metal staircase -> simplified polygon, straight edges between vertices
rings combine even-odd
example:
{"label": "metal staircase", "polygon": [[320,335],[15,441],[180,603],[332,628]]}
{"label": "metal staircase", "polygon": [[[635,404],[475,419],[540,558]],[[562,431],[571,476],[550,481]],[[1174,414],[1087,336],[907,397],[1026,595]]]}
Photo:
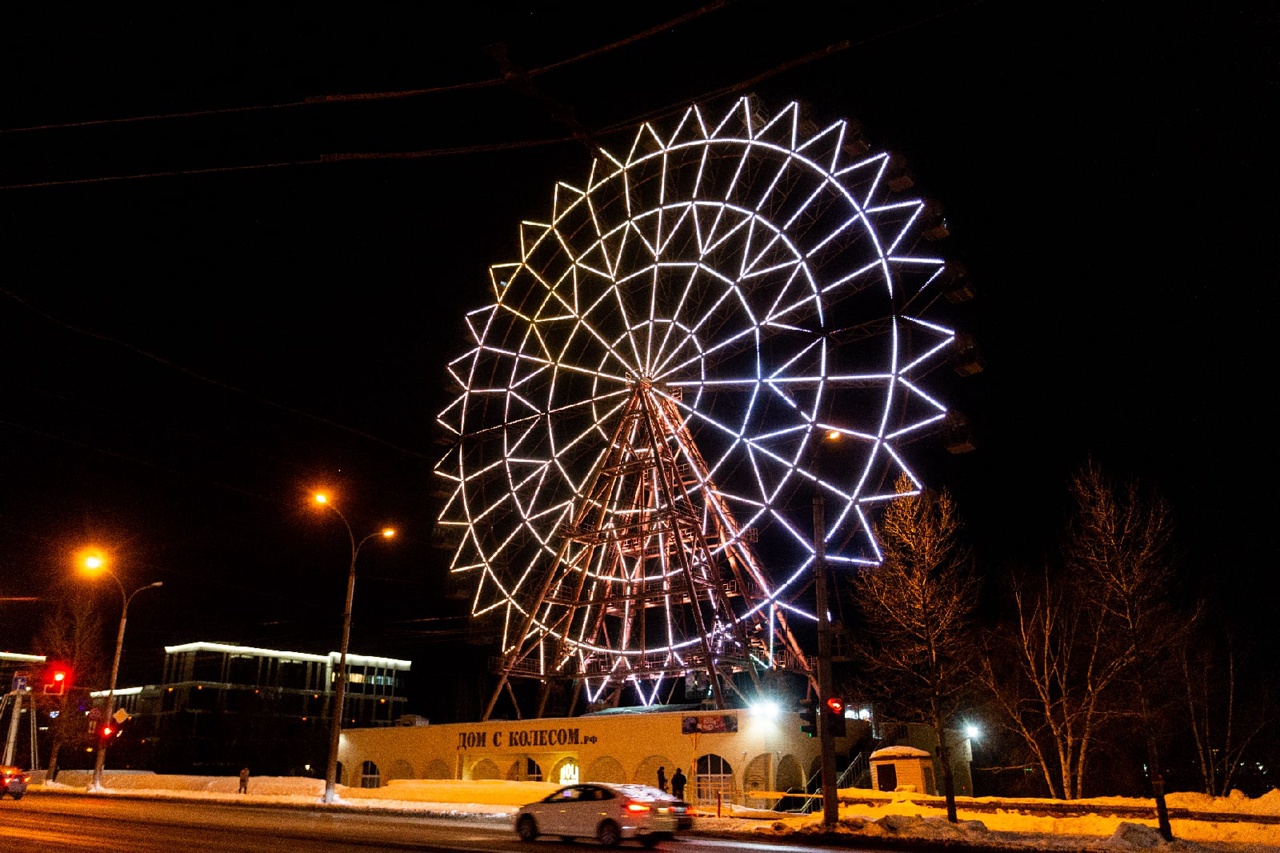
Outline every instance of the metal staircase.
{"label": "metal staircase", "polygon": [[[794,797],[781,799],[775,808],[782,811],[806,813],[810,813],[819,807],[822,799],[821,782],[821,770],[817,770],[805,783],[805,794],[798,794]],[[870,778],[869,761],[869,753],[859,752],[837,777],[836,788],[860,787],[858,783],[865,779],[869,782]],[[800,807],[792,809],[780,809],[781,805],[787,799],[792,799],[804,796]]]}

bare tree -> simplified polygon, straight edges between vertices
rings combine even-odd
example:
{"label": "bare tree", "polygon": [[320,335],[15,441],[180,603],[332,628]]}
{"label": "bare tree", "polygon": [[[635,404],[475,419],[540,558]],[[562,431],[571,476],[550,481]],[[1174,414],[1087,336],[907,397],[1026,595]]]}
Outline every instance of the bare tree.
{"label": "bare tree", "polygon": [[1243,663],[1238,653],[1235,639],[1228,631],[1223,649],[1205,637],[1181,645],[1179,657],[1191,738],[1205,793],[1211,796],[1228,796],[1237,770],[1251,745],[1277,718],[1275,697],[1269,689],[1246,700],[1236,692]]}
{"label": "bare tree", "polygon": [[1160,770],[1155,707],[1152,702],[1157,675],[1168,669],[1171,650],[1193,621],[1173,608],[1172,520],[1169,508],[1159,495],[1144,493],[1135,482],[1117,484],[1106,477],[1097,465],[1089,461],[1072,478],[1068,488],[1074,506],[1068,521],[1060,574],[1047,567],[1034,579],[1016,578],[1012,584],[1012,617],[998,628],[984,650],[980,667],[982,681],[1011,729],[1034,755],[1051,795],[1073,799],[1084,795],[1090,756],[1104,726],[1126,719],[1140,721],[1161,832],[1171,838]]}
{"label": "bare tree", "polygon": [[1004,726],[1021,740],[1035,760],[1050,795],[1073,800],[1083,796],[1088,760],[1100,727],[1113,716],[1106,696],[1129,664],[1128,655],[1118,654],[1099,611],[1091,606],[1085,589],[1078,584],[1056,582],[1047,567],[1035,578],[1015,577],[1011,583],[1012,617],[994,630],[984,646],[979,664],[980,679],[1004,719]]}
{"label": "bare tree", "polygon": [[82,706],[86,706],[90,686],[105,682],[106,663],[101,649],[102,623],[91,597],[75,586],[67,585],[62,591],[59,605],[43,624],[35,641],[37,650],[50,661],[58,661],[67,665],[71,671],[70,683],[61,694],[40,697],[44,710],[57,712],[48,722],[52,741],[47,777],[52,780],[57,774],[59,754],[63,746],[83,743],[88,738],[86,718]]}
{"label": "bare tree", "polygon": [[911,496],[912,483],[904,477],[896,485],[901,496],[889,504],[876,530],[885,556],[880,567],[855,575],[852,589],[868,634],[868,643],[860,650],[868,672],[901,717],[913,717],[933,727],[938,738],[940,763],[949,821],[956,822],[955,788],[945,732],[955,720],[960,696],[967,686],[974,647],[971,637],[971,616],[977,602],[978,587],[969,553],[958,540],[960,522],[949,493],[925,491]]}
{"label": "bare tree", "polygon": [[1166,840],[1172,840],[1157,742],[1152,687],[1156,672],[1192,621],[1174,611],[1171,596],[1175,583],[1172,554],[1172,522],[1170,509],[1160,495],[1144,493],[1136,481],[1119,484],[1109,479],[1095,463],[1089,461],[1071,480],[1071,494],[1075,504],[1064,556],[1067,567],[1088,589],[1114,645],[1113,656],[1127,661],[1126,675],[1130,680],[1146,748],[1149,779],[1156,804],[1159,831]]}

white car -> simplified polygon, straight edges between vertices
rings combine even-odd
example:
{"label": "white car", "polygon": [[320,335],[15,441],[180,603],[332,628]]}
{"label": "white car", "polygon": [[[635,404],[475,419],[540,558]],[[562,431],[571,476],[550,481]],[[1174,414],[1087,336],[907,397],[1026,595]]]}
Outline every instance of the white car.
{"label": "white car", "polygon": [[532,841],[540,835],[557,836],[564,840],[586,837],[595,839],[605,846],[615,846],[627,839],[637,839],[644,847],[652,847],[662,840],[674,837],[675,833],[692,825],[692,818],[685,802],[657,788],[638,784],[584,783],[563,787],[540,801],[523,806],[515,816],[514,827],[521,840]]}

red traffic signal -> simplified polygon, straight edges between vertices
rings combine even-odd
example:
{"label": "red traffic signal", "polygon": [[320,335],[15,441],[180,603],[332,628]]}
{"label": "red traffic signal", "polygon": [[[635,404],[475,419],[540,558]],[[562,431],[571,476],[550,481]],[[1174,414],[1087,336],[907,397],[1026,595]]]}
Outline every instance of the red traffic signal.
{"label": "red traffic signal", "polygon": [[825,699],[825,708],[827,713],[824,717],[824,723],[829,729],[833,737],[846,737],[845,710],[845,703],[842,698],[833,696]]}
{"label": "red traffic signal", "polygon": [[64,693],[71,683],[71,668],[64,664],[56,663],[45,667],[43,674],[43,693],[59,695]]}
{"label": "red traffic signal", "polygon": [[115,732],[114,728],[110,723],[102,725],[99,729],[99,736],[104,740],[112,736]]}

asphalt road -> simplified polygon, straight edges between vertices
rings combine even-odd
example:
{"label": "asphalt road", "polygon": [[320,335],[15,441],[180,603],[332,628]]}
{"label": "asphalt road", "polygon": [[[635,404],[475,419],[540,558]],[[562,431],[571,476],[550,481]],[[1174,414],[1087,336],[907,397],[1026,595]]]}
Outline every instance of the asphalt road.
{"label": "asphalt road", "polygon": [[[20,801],[0,799],[0,848],[34,853],[88,851],[99,853],[168,853],[197,849],[211,853],[253,853],[369,851],[479,851],[486,853],[509,853],[517,848],[544,853],[590,850],[598,845],[541,840],[527,846],[518,842],[506,821],[489,818],[441,818],[325,809],[238,805],[30,793]],[[689,853],[722,853],[727,850],[790,853],[825,849],[806,845],[745,842],[741,840],[688,837],[661,844],[658,848]],[[630,842],[624,849],[642,849]]]}

